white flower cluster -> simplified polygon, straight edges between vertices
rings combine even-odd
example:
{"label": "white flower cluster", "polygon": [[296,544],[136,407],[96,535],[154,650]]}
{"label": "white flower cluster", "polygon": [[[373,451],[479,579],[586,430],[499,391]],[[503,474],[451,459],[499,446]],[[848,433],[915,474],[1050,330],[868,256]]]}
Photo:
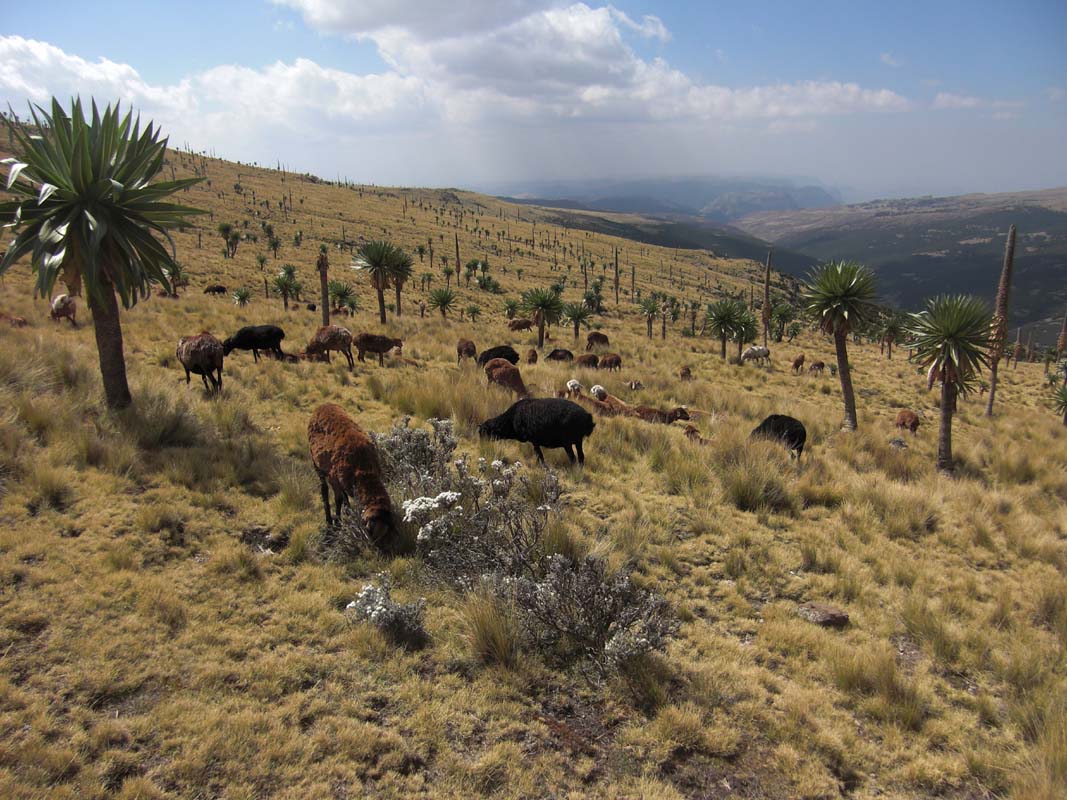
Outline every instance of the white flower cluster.
{"label": "white flower cluster", "polygon": [[391,581],[386,573],[380,573],[377,577],[377,583],[365,584],[355,599],[346,606],[346,611],[350,612],[355,619],[372,624],[397,644],[413,649],[423,646],[429,638],[423,624],[423,614],[426,600],[422,598],[413,603],[399,604],[391,599]]}

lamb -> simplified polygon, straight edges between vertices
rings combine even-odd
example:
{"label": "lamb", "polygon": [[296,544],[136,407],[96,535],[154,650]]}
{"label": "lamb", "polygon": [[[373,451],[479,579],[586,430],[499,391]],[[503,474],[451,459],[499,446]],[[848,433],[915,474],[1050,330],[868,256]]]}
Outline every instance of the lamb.
{"label": "lamb", "polygon": [[345,355],[350,371],[354,369],[354,362],[351,350],[353,339],[351,332],[343,327],[334,325],[328,325],[319,328],[308,343],[305,353],[309,356],[321,355],[325,357],[326,362],[330,363],[330,351],[337,351]]}
{"label": "lamb", "polygon": [[530,395],[522,379],[519,368],[503,359],[494,359],[486,365],[485,370],[489,381],[511,391],[521,398],[526,397]]}
{"label": "lamb", "polygon": [[8,314],[8,313],[0,311],[0,323],[6,323],[15,328],[27,327],[28,323],[26,319],[18,316]]}
{"label": "lamb", "polygon": [[596,400],[612,410],[612,415],[637,416],[635,408],[615,396],[608,393],[602,385],[597,384],[592,387],[591,393]]}
{"label": "lamb", "polygon": [[382,335],[363,332],[354,339],[357,350],[358,361],[365,362],[365,354],[368,352],[379,355],[379,366],[384,366],[384,354],[395,348],[398,356],[402,354],[403,343],[401,339],[389,337]]}
{"label": "lamb", "polygon": [[707,446],[711,444],[711,440],[702,436],[694,425],[690,424],[685,427],[684,432],[685,436],[692,442],[703,446]]}
{"label": "lamb", "polygon": [[204,290],[204,294],[219,295],[224,295],[228,293],[227,287],[220,284],[208,285]]}
{"label": "lamb", "polygon": [[77,308],[75,298],[67,294],[59,294],[52,299],[50,307],[50,318],[57,322],[63,318],[67,318],[73,327],[77,327],[76,318],[76,312]]}
{"label": "lamb", "polygon": [[474,342],[468,339],[460,339],[457,344],[456,348],[457,354],[457,365],[465,358],[476,359],[477,355],[476,347]]}
{"label": "lamb", "polygon": [[479,425],[479,435],[486,438],[512,440],[531,443],[539,462],[544,464],[543,448],[561,448],[565,450],[571,463],[575,463],[575,450],[577,450],[577,464],[584,465],[583,439],[591,435],[595,427],[595,423],[590,413],[577,404],[565,399],[553,398],[520,399],[502,414]]}
{"label": "lamb", "polygon": [[488,361],[494,358],[503,358],[513,364],[517,364],[519,360],[519,354],[511,347],[507,345],[500,345],[488,349],[484,351],[478,356],[477,361],[478,366],[484,367]]}
{"label": "lamb", "polygon": [[770,356],[770,352],[768,348],[761,346],[753,346],[748,348],[742,353],[741,362],[755,361],[761,364],[765,359],[769,360]]}
{"label": "lamb", "polygon": [[916,434],[917,430],[920,425],[920,417],[916,412],[908,409],[901,409],[896,416],[895,427],[902,429],[909,429],[913,435]]}
{"label": "lamb", "polygon": [[691,381],[693,377],[691,369],[689,366],[683,366],[679,373],[679,379],[683,381]]}
{"label": "lamb", "polygon": [[576,366],[592,369],[598,369],[599,359],[595,354],[582,354],[577,357],[576,362]]}
{"label": "lamb", "polygon": [[591,396],[579,395],[572,399],[597,415],[612,417],[619,414],[617,409]]}
{"label": "lamb", "polygon": [[526,355],[526,363],[529,365],[535,365],[538,361],[538,354],[536,348],[530,348]]}
{"label": "lamb", "polygon": [[784,415],[772,414],[753,430],[750,436],[774,439],[788,446],[791,452],[795,452],[797,460],[801,458],[806,440],[806,429],[800,421],[792,417]]}
{"label": "lamb", "polygon": [[200,375],[207,391],[216,394],[221,393],[224,352],[222,343],[210,333],[203,332],[197,335],[180,338],[177,344],[176,357],[185,369],[187,385],[191,382],[191,373]]}
{"label": "lamb", "polygon": [[274,325],[260,325],[256,326],[247,326],[240,329],[232,336],[226,339],[223,343],[224,355],[228,355],[234,350],[252,350],[254,361],[258,363],[259,351],[261,350],[271,354],[281,360],[284,356],[280,344],[285,337],[283,329]]}
{"label": "lamb", "polygon": [[809,374],[817,373],[822,374],[825,368],[825,363],[821,361],[813,361],[809,367]]}
{"label": "lamb", "polygon": [[508,326],[509,330],[514,332],[531,330],[534,323],[531,319],[517,318],[509,321]]}
{"label": "lamb", "polygon": [[308,424],[308,438],[311,460],[319,478],[327,526],[332,527],[334,523],[330,508],[329,489],[333,489],[335,502],[334,513],[339,523],[342,507],[348,504],[352,495],[357,498],[361,507],[361,518],[373,541],[382,549],[391,549],[396,542],[397,530],[391,501],[384,484],[377,449],[372,438],[337,404],[323,404],[314,411]]}
{"label": "lamb", "polygon": [[575,358],[571,351],[564,349],[558,348],[551,351],[546,357],[547,360],[564,361],[571,361]]}
{"label": "lamb", "polygon": [[793,360],[792,365],[792,370],[795,374],[799,374],[803,368],[805,361],[805,354],[802,353]]}
{"label": "lamb", "polygon": [[610,353],[603,356],[600,360],[600,369],[611,371],[620,371],[622,364],[622,360],[620,355],[614,353]]}
{"label": "lamb", "polygon": [[644,389],[644,386],[642,382],[638,380],[632,380],[627,383],[627,387],[632,391],[636,391]]}
{"label": "lamb", "polygon": [[647,422],[671,425],[675,420],[689,420],[690,418],[687,409],[683,406],[677,407],[669,411],[665,411],[650,407],[643,406],[633,407],[633,414]]}
{"label": "lamb", "polygon": [[586,350],[588,351],[597,346],[605,347],[609,346],[609,339],[607,335],[597,331],[588,333]]}
{"label": "lamb", "polygon": [[576,397],[580,395],[584,387],[578,380],[573,378],[568,380],[566,386],[568,396],[572,397]]}

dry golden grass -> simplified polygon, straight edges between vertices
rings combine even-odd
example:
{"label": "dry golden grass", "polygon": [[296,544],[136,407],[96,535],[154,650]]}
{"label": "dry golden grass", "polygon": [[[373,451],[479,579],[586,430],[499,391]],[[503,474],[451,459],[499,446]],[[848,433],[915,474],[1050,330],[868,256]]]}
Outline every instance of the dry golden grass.
{"label": "dry golden grass", "polygon": [[[306,418],[321,401],[339,402],[371,430],[384,430],[399,416],[450,416],[470,453],[533,461],[525,445],[477,441],[475,425],[512,402],[474,366],[454,364],[457,338],[529,349],[534,336],[507,332],[502,300],[569,274],[568,300],[580,296],[577,257],[516,242],[497,237],[551,239],[596,254],[598,275],[616,243],[622,247],[624,291],[635,262],[638,288],[694,297],[699,264],[729,291],[744,290],[759,267],[555,229],[541,212],[463,193],[446,205],[440,192],[330,187],[254,168],[209,161],[208,178],[182,200],[214,210],[198,250],[195,230],[176,234],[178,253],[194,280],[179,299],[152,297],[125,315],[126,349],[137,405],[120,416],[103,411],[91,328],[52,325],[23,268],[0,284],[0,309],[32,320],[25,330],[0,329],[0,797],[180,797],[525,796],[682,797],[722,792],[723,781],[752,797],[1063,797],[1067,771],[1067,433],[1043,403],[1041,366],[1003,370],[998,416],[986,421],[977,400],[964,400],[954,429],[961,474],[952,481],[934,473],[936,400],[904,357],[882,360],[876,346],[852,345],[862,430],[841,434],[837,385],[830,377],[792,376],[786,364],[799,351],[831,363],[832,343],[810,332],[774,351],[770,369],[723,364],[715,341],[683,336],[684,320],[650,341],[627,296],[596,320],[624,360],[623,372],[582,375],[632,403],[688,406],[709,446],[693,444],[674,426],[601,418],[588,444],[585,470],[570,470],[561,451],[547,452],[570,493],[566,519],[550,533],[555,552],[603,554],[667,596],[684,624],[667,654],[602,687],[515,653],[500,611],[429,583],[417,558],[325,563],[315,556],[322,511],[306,451]],[[417,314],[418,282],[405,290],[405,313],[385,327],[405,339],[404,356],[356,366],[227,359],[221,397],[186,384],[172,354],[178,336],[206,329],[225,336],[246,323],[282,323],[289,352],[300,349],[319,323],[319,313],[263,299],[256,244],[242,243],[236,259],[223,261],[213,224],[248,220],[251,232],[266,214],[284,243],[277,264],[292,261],[315,303],[317,242],[384,235],[409,248],[433,239],[437,287],[441,252],[453,263],[457,230],[463,259],[487,255],[505,296],[461,287],[460,306],[481,305],[478,324]],[[388,569],[399,602],[425,595],[431,647],[408,653],[341,613],[368,577]],[[806,423],[810,442],[800,466],[772,444],[747,442],[748,431],[771,412],[792,414]],[[803,600],[832,601],[849,611],[853,624],[839,633],[810,626],[793,612]],[[332,275],[358,285],[362,311],[340,325],[377,332],[373,295],[332,248]],[[534,394],[553,394],[575,371],[544,361],[521,372]],[[927,420],[903,452],[889,447],[896,409],[925,409]],[[244,309],[200,292],[212,282],[253,287],[257,297]],[[568,330],[552,328],[553,344],[577,349]],[[670,264],[686,273],[687,289],[667,284]],[[294,211],[284,216],[277,202],[292,189]],[[682,364],[693,366],[693,382],[675,380]],[[243,534],[267,528],[274,546]]]}

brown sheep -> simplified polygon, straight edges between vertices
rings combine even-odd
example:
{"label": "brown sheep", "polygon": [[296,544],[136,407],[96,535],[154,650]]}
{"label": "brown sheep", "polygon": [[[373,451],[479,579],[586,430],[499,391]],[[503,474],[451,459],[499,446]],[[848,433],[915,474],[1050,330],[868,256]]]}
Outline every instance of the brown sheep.
{"label": "brown sheep", "polygon": [[489,381],[513,392],[520,398],[529,397],[530,393],[523,382],[519,368],[502,359],[494,359],[497,363],[490,362],[486,367],[486,373]]}
{"label": "brown sheep", "polygon": [[305,353],[309,358],[313,356],[324,356],[327,363],[330,363],[329,351],[334,350],[345,355],[350,370],[354,369],[354,362],[351,350],[353,338],[350,331],[340,326],[331,325],[320,327],[309,341]]}
{"label": "brown sheep", "polygon": [[691,441],[696,444],[706,446],[712,444],[711,440],[700,435],[699,431],[695,426],[690,424],[685,427],[684,432],[685,436]]}
{"label": "brown sheep", "polygon": [[477,359],[477,350],[474,342],[467,339],[460,339],[457,344],[457,365],[461,362],[463,358]]}
{"label": "brown sheep", "polygon": [[563,361],[572,361],[574,358],[573,353],[566,349],[558,348],[552,350],[546,357],[547,360]]}
{"label": "brown sheep", "polygon": [[535,365],[538,361],[538,354],[536,348],[530,348],[526,355],[526,363],[529,365]]}
{"label": "brown sheep", "polygon": [[603,356],[600,360],[600,369],[611,371],[617,371],[621,369],[622,364],[622,360],[620,355],[614,353],[610,353]]}
{"label": "brown sheep", "polygon": [[644,386],[642,382],[638,380],[632,380],[627,383],[628,388],[633,391],[636,391],[644,389]]}
{"label": "brown sheep", "polygon": [[614,415],[632,416],[636,416],[636,412],[634,407],[626,403],[617,397],[608,393],[604,387],[598,384],[592,387],[591,392],[595,399],[613,410]]}
{"label": "brown sheep", "polygon": [[26,319],[18,316],[8,314],[5,312],[0,312],[0,323],[6,323],[15,328],[27,327],[28,323]]}
{"label": "brown sheep", "polygon": [[802,353],[793,360],[792,365],[792,370],[795,374],[799,374],[803,368],[805,361],[805,354]]}
{"label": "brown sheep", "polygon": [[512,363],[508,359],[502,358],[493,358],[486,362],[484,366],[484,369],[487,376],[489,375],[490,371],[504,364],[508,364]]}
{"label": "brown sheep", "polygon": [[809,367],[809,373],[813,374],[816,373],[822,374],[825,368],[825,363],[821,361],[814,361]]}
{"label": "brown sheep", "polygon": [[75,298],[66,294],[60,294],[52,299],[50,307],[50,318],[57,322],[66,317],[74,327],[77,327],[76,318],[76,312],[77,308]]}
{"label": "brown sheep", "polygon": [[203,332],[197,335],[179,338],[176,350],[176,357],[185,369],[187,385],[191,382],[190,374],[197,374],[201,376],[206,390],[210,393],[221,393],[224,355],[222,343],[210,333]]}
{"label": "brown sheep", "polygon": [[339,523],[342,507],[348,505],[351,497],[357,497],[361,508],[361,518],[375,544],[387,550],[395,543],[396,528],[391,501],[384,484],[377,450],[373,440],[342,408],[335,404],[322,404],[311,416],[308,427],[308,438],[311,460],[319,478],[327,526],[335,524],[330,511],[329,488],[334,489],[335,515]]}
{"label": "brown sheep", "polygon": [[576,359],[576,365],[579,367],[583,367],[591,369],[598,369],[599,359],[595,354],[581,354]]}
{"label": "brown sheep", "polygon": [[[620,413],[618,409],[613,406],[599,400],[594,397],[579,394],[572,399],[592,412],[599,415],[606,416],[618,416]],[[566,392],[561,392],[558,396],[566,396]]]}
{"label": "brown sheep", "polygon": [[586,350],[588,351],[597,346],[605,347],[609,346],[609,339],[607,335],[597,331],[588,333]]}
{"label": "brown sheep", "polygon": [[363,332],[355,338],[358,360],[365,363],[365,353],[378,354],[380,366],[384,366],[384,354],[396,347],[397,355],[402,355],[403,343],[401,339]]}
{"label": "brown sheep", "polygon": [[900,429],[909,429],[912,434],[916,434],[917,430],[920,425],[920,416],[915,412],[908,409],[902,409],[898,412],[895,423],[895,426]]}
{"label": "brown sheep", "polygon": [[688,366],[683,366],[679,373],[679,379],[683,381],[691,381],[693,378],[691,368]]}
{"label": "brown sheep", "polygon": [[663,424],[670,424],[677,420],[689,420],[690,417],[685,407],[678,407],[669,411],[665,411],[650,407],[641,406],[633,408],[633,413],[644,421],[649,422]]}
{"label": "brown sheep", "polygon": [[514,332],[531,330],[535,322],[529,319],[519,318],[517,319],[510,320],[508,324],[509,330]]}

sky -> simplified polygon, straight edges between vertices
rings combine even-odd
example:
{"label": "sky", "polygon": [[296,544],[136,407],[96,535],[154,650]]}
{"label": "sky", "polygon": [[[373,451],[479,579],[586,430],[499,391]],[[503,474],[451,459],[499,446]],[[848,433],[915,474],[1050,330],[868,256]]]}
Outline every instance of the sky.
{"label": "sky", "polygon": [[613,4],[543,0],[192,0],[165,3],[127,0],[0,2],[0,103],[25,116],[27,103],[74,96],[121,102],[160,124],[173,143],[233,159],[369,183],[484,188],[537,180],[756,175],[819,181],[852,199],[1030,189],[1067,185],[1067,4],[1063,0],[879,2],[621,0]]}

